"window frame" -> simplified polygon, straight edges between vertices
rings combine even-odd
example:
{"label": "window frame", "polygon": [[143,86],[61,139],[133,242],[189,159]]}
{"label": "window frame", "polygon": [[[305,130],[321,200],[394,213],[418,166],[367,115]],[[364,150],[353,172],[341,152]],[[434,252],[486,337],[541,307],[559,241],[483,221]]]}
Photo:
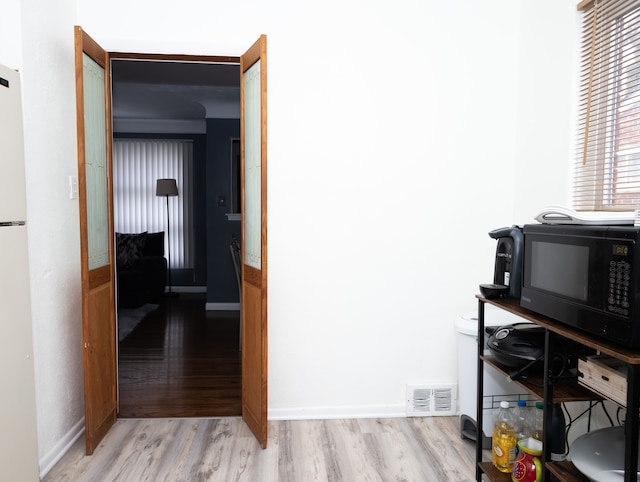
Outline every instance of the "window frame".
{"label": "window frame", "polygon": [[[632,121],[636,120],[640,124],[640,32],[640,0],[602,0],[583,2],[577,6],[583,12],[578,133],[578,143],[573,178],[573,202],[575,210],[590,211],[628,211],[640,208],[640,135],[634,136],[633,124],[630,130],[624,112],[630,111]],[[635,154],[636,158],[625,161],[622,157],[624,151]],[[636,87],[630,87],[634,78]],[[630,99],[625,99],[623,95],[630,95]],[[623,104],[630,103],[630,109]],[[632,40],[627,42],[629,36]]]}

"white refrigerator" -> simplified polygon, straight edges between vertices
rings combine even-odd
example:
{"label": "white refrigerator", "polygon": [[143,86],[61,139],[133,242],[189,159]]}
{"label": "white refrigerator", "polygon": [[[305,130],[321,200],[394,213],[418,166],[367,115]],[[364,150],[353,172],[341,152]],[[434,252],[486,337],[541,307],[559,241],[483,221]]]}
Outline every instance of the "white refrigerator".
{"label": "white refrigerator", "polygon": [[35,395],[35,386],[27,236],[25,175],[22,106],[19,73],[0,64],[0,329],[0,442],[0,480],[23,481],[39,480]]}

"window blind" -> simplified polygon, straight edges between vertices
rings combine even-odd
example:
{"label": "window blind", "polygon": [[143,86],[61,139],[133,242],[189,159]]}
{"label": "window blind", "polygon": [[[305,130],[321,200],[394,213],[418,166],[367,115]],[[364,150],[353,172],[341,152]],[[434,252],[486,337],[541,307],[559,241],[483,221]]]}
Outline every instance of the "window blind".
{"label": "window blind", "polygon": [[178,188],[178,196],[169,198],[171,257],[171,269],[193,268],[193,246],[192,231],[193,221],[192,184],[193,146],[191,141],[179,140],[157,140],[115,139],[113,145],[114,224],[117,232],[124,233],[156,232],[165,231],[165,247],[168,247],[166,201],[165,197],[155,196],[156,180],[160,178],[175,178]]}
{"label": "window blind", "polygon": [[582,13],[581,60],[576,158],[574,165],[573,205],[576,210],[600,211],[623,211],[640,209],[640,0],[597,0],[581,2],[578,6]]}

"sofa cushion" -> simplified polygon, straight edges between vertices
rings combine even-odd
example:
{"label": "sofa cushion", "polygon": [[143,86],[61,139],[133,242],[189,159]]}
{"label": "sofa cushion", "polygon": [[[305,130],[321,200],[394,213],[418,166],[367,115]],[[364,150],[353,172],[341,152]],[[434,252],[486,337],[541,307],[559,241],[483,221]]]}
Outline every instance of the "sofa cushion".
{"label": "sofa cushion", "polygon": [[145,233],[133,234],[116,233],[116,263],[118,268],[130,268],[133,264],[143,253],[147,235],[146,231]]}
{"label": "sofa cushion", "polygon": [[164,239],[165,235],[164,231],[160,231],[162,232],[147,233],[146,239],[144,247],[144,256],[164,256]]}

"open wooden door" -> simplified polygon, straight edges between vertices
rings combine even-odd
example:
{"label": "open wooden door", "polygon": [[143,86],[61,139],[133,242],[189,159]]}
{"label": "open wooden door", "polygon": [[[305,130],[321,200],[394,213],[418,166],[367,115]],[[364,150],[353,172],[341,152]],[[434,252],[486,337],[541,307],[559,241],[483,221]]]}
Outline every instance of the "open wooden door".
{"label": "open wooden door", "polygon": [[264,449],[267,445],[267,238],[267,120],[266,97],[266,36],[262,36],[241,58],[241,107],[240,112],[241,128],[242,226],[242,328],[242,417]]}
{"label": "open wooden door", "polygon": [[113,244],[113,207],[111,169],[111,114],[109,88],[109,65],[106,52],[79,27],[75,27],[75,57],[76,75],[78,151],[78,188],[80,219],[81,250],[82,310],[86,442],[86,454],[90,455],[116,420],[117,412],[116,382],[117,384]]}

